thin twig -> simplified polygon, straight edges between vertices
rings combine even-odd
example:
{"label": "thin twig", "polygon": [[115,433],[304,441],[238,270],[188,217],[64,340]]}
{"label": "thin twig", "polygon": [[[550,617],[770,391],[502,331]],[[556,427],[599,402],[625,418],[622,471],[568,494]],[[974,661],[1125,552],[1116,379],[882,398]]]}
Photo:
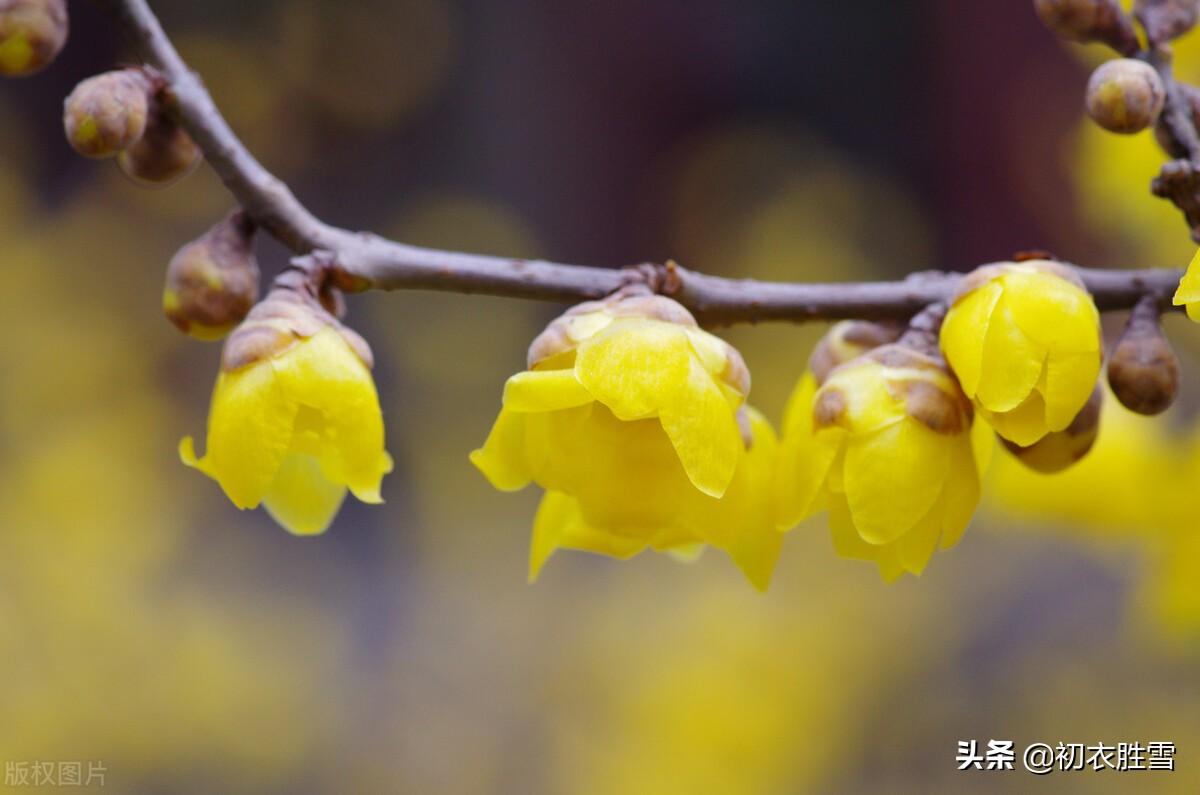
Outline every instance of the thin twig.
{"label": "thin twig", "polygon": [[[614,269],[426,249],[328,225],[309,212],[282,181],[273,175],[248,151],[224,119],[202,83],[181,58],[145,0],[93,0],[108,11],[128,35],[141,57],[161,72],[168,82],[168,95],[178,117],[233,196],[260,225],[299,255],[322,252],[323,268],[342,289],[423,289],[569,302],[599,298],[637,279],[685,304],[706,326],[765,320],[791,320],[910,318],[930,304],[950,299],[961,275],[927,271],[904,281],[860,283],[784,283],[726,279],[685,269],[671,263]],[[1172,269],[1116,271],[1078,268],[1101,310],[1129,309],[1145,295],[1170,296],[1182,274]]]}

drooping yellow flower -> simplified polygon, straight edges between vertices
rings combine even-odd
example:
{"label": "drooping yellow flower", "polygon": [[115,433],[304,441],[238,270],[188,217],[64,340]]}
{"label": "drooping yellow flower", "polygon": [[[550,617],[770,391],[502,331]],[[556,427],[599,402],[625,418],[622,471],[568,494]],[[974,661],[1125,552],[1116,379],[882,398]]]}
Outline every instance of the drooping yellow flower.
{"label": "drooping yellow flower", "polygon": [[897,344],[880,347],[832,371],[823,386],[808,372],[800,380],[788,404],[775,487],[782,527],[787,527],[827,509],[835,548],[844,557],[876,561],[885,580],[892,581],[906,571],[919,575],[937,548],[947,549],[959,541],[980,498],[980,475],[990,457],[993,441],[989,426],[974,418],[971,405],[941,361]]}
{"label": "drooping yellow flower", "polygon": [[365,503],[381,503],[380,482],[393,465],[384,448],[384,430],[376,389],[370,372],[371,356],[365,342],[308,298],[288,289],[277,289],[254,309],[227,341],[210,408],[206,455],[198,459],[190,436],[180,441],[181,460],[215,479],[239,510],[263,505],[274,519],[297,536],[320,534],[330,525],[348,490]]}
{"label": "drooping yellow flower", "polygon": [[1181,280],[1173,299],[1173,305],[1178,306],[1185,306],[1188,317],[1195,322],[1200,322],[1200,249],[1194,256]]}
{"label": "drooping yellow flower", "polygon": [[698,328],[690,314],[677,303],[661,296],[636,295],[579,305],[554,322],[530,347],[530,369],[511,377],[505,386],[502,410],[484,446],[471,454],[471,460],[498,490],[519,490],[533,481],[547,490],[536,520],[530,570],[533,579],[553,549],[565,546],[626,559],[648,547],[686,557],[707,544],[727,551],[755,584],[765,588],[780,542],[769,513],[769,472],[773,465],[775,440],[767,422],[753,411],[746,413],[747,440],[737,420],[749,387],[748,373],[738,353],[723,341]]}
{"label": "drooping yellow flower", "polygon": [[1099,315],[1094,303],[1073,270],[1050,261],[1037,260],[984,266],[965,277],[941,328],[940,346],[965,393],[1000,435],[1021,446],[1029,447],[1050,432],[1064,430],[1087,403],[1100,371],[1102,355]]}

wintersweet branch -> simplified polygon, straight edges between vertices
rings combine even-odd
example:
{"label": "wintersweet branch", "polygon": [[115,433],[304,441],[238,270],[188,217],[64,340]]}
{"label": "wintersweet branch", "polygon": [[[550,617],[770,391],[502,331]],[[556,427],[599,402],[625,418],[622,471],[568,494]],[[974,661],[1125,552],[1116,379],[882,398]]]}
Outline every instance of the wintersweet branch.
{"label": "wintersweet branch", "polygon": [[[765,320],[801,321],[852,318],[875,319],[912,317],[928,305],[949,299],[960,277],[956,273],[922,272],[902,281],[857,283],[785,283],[727,279],[688,270],[671,263],[616,269],[453,252],[417,247],[332,226],[314,216],[282,181],[273,175],[249,152],[229,126],[202,83],[181,58],[145,0],[94,0],[117,20],[143,59],[162,74],[171,107],[233,196],[258,224],[299,255],[318,254],[297,259],[302,268],[317,264],[342,289],[422,289],[568,302],[599,298],[633,282],[641,282],[687,306],[703,324],[714,325]],[[1130,309],[1148,294],[1165,307],[1183,272],[1174,269],[1104,270],[1077,269],[1101,310]]]}

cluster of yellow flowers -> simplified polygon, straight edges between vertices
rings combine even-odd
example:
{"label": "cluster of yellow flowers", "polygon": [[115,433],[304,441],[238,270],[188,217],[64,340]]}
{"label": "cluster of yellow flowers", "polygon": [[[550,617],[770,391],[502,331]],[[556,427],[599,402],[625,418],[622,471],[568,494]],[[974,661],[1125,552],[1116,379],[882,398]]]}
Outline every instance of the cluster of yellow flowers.
{"label": "cluster of yellow flowers", "polygon": [[[690,561],[710,545],[725,551],[755,586],[766,589],[786,530],[815,513],[828,511],[835,549],[844,556],[874,561],[886,580],[923,571],[935,550],[957,544],[976,509],[996,434],[1020,461],[1040,472],[1061,470],[1086,454],[1096,433],[1102,350],[1098,309],[1073,270],[1048,260],[985,265],[963,279],[939,326],[916,322],[909,330],[858,321],[837,323],[816,350],[789,399],[780,440],[766,418],[747,403],[750,374],[738,351],[707,331],[677,302],[638,287],[574,307],[553,322],[530,346],[527,369],[505,383],[502,409],[487,439],[470,459],[498,490],[518,490],[533,482],[546,490],[534,521],[529,573],[533,580],[554,550],[568,547],[626,559],[648,548]],[[379,481],[390,469],[367,345],[308,294],[286,287],[274,290],[229,338],[213,400],[206,457],[196,458],[189,438],[181,446],[182,459],[213,477],[240,509],[263,504],[281,524],[296,534],[320,533],[330,524],[348,490],[367,503],[380,501]]]}

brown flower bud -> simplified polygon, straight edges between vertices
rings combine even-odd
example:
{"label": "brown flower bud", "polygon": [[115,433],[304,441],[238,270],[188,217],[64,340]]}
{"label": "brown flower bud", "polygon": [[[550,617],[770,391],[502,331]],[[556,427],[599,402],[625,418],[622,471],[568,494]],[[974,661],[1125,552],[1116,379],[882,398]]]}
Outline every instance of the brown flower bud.
{"label": "brown flower bud", "polygon": [[47,67],[57,56],[66,42],[69,25],[66,0],[0,0],[0,74],[11,77],[31,75]]}
{"label": "brown flower bud", "polygon": [[219,340],[245,318],[257,299],[259,287],[259,271],[253,249],[254,223],[241,211],[236,211],[196,240],[182,247],[169,264],[163,296],[163,308],[167,318],[183,332],[202,340]]}
{"label": "brown flower bud", "polygon": [[68,141],[77,152],[90,158],[105,158],[114,156],[140,139],[146,127],[152,90],[151,81],[141,69],[125,69],[99,75],[81,82],[67,98],[64,104],[64,127]]}
{"label": "brown flower bud", "polygon": [[1117,0],[1034,0],[1035,11],[1045,26],[1060,37],[1071,40],[1085,42],[1097,41],[1105,43],[1123,55],[1134,54],[1139,48],[1136,34],[1131,21],[1121,8]]}
{"label": "brown flower bud", "polygon": [[1105,129],[1115,133],[1128,134],[1137,133],[1155,124],[1163,108],[1165,100],[1165,88],[1156,70],[1147,63],[1131,59],[1118,59],[1107,62],[1096,69],[1089,80],[1086,97],[1087,112],[1095,122]]}
{"label": "brown flower bud", "polygon": [[1167,410],[1177,395],[1180,377],[1178,360],[1161,327],[1157,301],[1151,296],[1140,301],[1131,313],[1128,323],[1108,363],[1109,383],[1118,399],[1124,406],[1137,413],[1145,415],[1155,415]]}
{"label": "brown flower bud", "polygon": [[122,172],[142,186],[166,186],[189,174],[202,161],[202,153],[193,140],[176,121],[160,109],[156,108],[152,111],[143,136],[118,154],[118,164]]}
{"label": "brown flower bud", "polygon": [[904,329],[897,324],[891,324],[852,320],[835,323],[818,343],[810,356],[809,367],[818,385],[823,384],[832,370],[876,348],[897,341]]}
{"label": "brown flower bud", "polygon": [[1044,474],[1050,474],[1062,471],[1082,459],[1093,447],[1098,434],[1103,400],[1103,388],[1098,384],[1082,409],[1069,426],[1062,431],[1051,432],[1029,447],[1022,447],[1007,439],[999,437],[1005,446],[1018,460],[1031,469]]}

